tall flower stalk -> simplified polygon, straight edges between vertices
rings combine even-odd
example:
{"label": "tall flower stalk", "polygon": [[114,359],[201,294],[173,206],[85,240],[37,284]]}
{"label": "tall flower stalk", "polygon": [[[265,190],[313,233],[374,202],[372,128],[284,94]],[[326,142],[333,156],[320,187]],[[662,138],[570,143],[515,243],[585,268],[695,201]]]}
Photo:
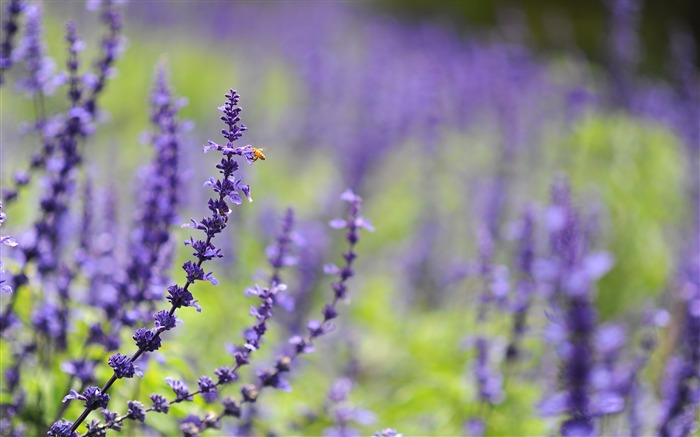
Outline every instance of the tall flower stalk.
{"label": "tall flower stalk", "polygon": [[[198,240],[191,238],[184,243],[192,247],[196,262],[186,261],[182,267],[185,274],[185,283],[181,286],[177,284],[169,286],[167,299],[171,302],[170,309],[158,311],[154,316],[155,326],[150,329],[138,329],[133,336],[138,349],[131,355],[115,354],[109,358],[108,362],[114,373],[101,389],[94,387],[88,387],[83,394],[87,399],[84,404],[85,408],[75,422],[60,421],[55,423],[49,432],[50,435],[61,436],[66,429],[69,434],[74,432],[93,410],[106,407],[109,400],[107,393],[113,384],[120,378],[132,378],[137,372],[134,364],[144,353],[155,351],[161,347],[161,334],[176,327],[176,309],[184,307],[194,307],[201,310],[189,289],[196,281],[208,281],[216,285],[218,281],[213,277],[211,272],[205,273],[202,266],[205,262],[223,256],[220,249],[216,248],[213,243],[214,238],[226,228],[231,212],[230,205],[243,203],[239,193],[251,200],[249,186],[242,184],[242,180],[234,176],[239,167],[236,156],[245,157],[251,164],[254,156],[250,146],[235,147],[234,142],[238,140],[247,128],[241,122],[240,116],[241,109],[238,104],[240,98],[236,91],[232,90],[226,96],[227,100],[221,109],[223,113],[221,118],[228,127],[221,132],[227,141],[223,146],[210,140],[204,151],[216,150],[221,152],[222,158],[216,166],[220,175],[218,179],[211,177],[205,184],[213,189],[215,196],[207,201],[211,215],[198,221],[192,219],[191,227],[204,233],[204,239]],[[89,391],[90,397],[85,393]]]}

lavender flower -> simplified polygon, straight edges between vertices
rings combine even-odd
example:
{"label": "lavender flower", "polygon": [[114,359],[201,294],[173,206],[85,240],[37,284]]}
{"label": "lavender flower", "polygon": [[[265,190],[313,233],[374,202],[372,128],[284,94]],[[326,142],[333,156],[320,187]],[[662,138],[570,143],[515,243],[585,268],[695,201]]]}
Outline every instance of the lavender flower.
{"label": "lavender flower", "polygon": [[0,42],[0,87],[4,82],[4,78],[5,72],[11,68],[13,64],[13,51],[14,39],[19,27],[18,23],[20,15],[25,7],[24,3],[20,0],[10,0],[7,5],[5,10],[6,14],[2,24],[2,42]]}
{"label": "lavender flower", "polygon": [[90,386],[85,389],[82,395],[73,390],[72,389],[70,394],[64,397],[63,402],[74,399],[77,399],[85,401],[84,406],[91,409],[106,408],[106,407],[111,397],[107,394],[103,394],[98,387]]}
{"label": "lavender flower", "polygon": [[608,271],[612,264],[610,257],[604,254],[585,255],[586,242],[584,233],[580,228],[578,215],[571,205],[567,184],[560,182],[554,185],[552,205],[548,214],[552,255],[557,259],[557,288],[554,298],[561,306],[552,308],[559,320],[551,328],[555,338],[562,338],[558,350],[562,360],[561,380],[563,391],[550,396],[540,404],[540,413],[545,416],[565,413],[569,416],[561,425],[560,432],[564,435],[592,435],[596,433],[595,417],[620,411],[624,404],[618,393],[612,392],[594,393],[592,389],[592,373],[595,365],[593,344],[597,319],[597,313],[591,297],[593,282]]}
{"label": "lavender flower", "polygon": [[65,38],[68,45],[68,58],[67,62],[68,78],[68,97],[72,107],[76,107],[80,102],[82,95],[82,80],[78,73],[79,65],[79,52],[83,51],[85,46],[82,40],[78,37],[75,22],[69,22],[66,26],[66,36]]}
{"label": "lavender flower", "polygon": [[[216,279],[209,273],[205,274],[201,266],[204,262],[213,258],[213,254],[219,253],[212,242],[215,236],[223,231],[226,226],[231,211],[227,200],[233,203],[240,203],[239,191],[250,199],[250,188],[234,176],[239,167],[233,156],[244,156],[249,162],[253,163],[253,154],[250,146],[234,148],[232,142],[241,138],[245,125],[239,125],[241,108],[238,107],[239,95],[232,90],[226,95],[227,101],[221,109],[224,114],[221,118],[229,128],[221,131],[228,141],[224,147],[210,140],[205,150],[219,150],[224,155],[217,167],[222,177],[218,180],[211,178],[209,183],[204,185],[212,187],[218,198],[209,199],[208,204],[211,216],[198,221],[192,219],[192,227],[205,233],[206,240],[190,241],[189,245],[195,250],[193,254],[198,262],[186,261],[182,267],[186,277],[185,285],[181,287],[176,284],[168,288],[171,307],[169,311],[164,310],[156,313],[156,326],[154,334],[149,342],[145,342],[145,331],[141,331],[133,337],[141,344],[138,349],[131,357],[118,353],[109,358],[109,363],[115,373],[102,389],[106,392],[116,380],[123,377],[131,378],[136,373],[133,363],[160,338],[161,333],[175,326],[174,314],[177,308],[185,306],[194,306],[201,310],[189,290],[190,285],[198,281],[208,280],[216,285]],[[192,397],[186,385],[176,380],[167,380],[178,396],[177,400],[184,399],[188,400]],[[86,408],[73,426],[73,431],[86,419],[92,409]],[[206,389],[212,388],[207,384]]]}
{"label": "lavender flower", "polygon": [[[0,292],[4,293],[8,293],[12,292],[12,287],[6,283],[5,273],[2,268],[3,264],[0,258]],[[0,235],[0,244],[10,247],[14,247],[18,245],[18,244],[14,238],[10,236],[4,236]],[[2,202],[0,202],[0,228],[6,219],[6,214],[2,210]]]}
{"label": "lavender flower", "polygon": [[331,437],[346,437],[359,435],[358,430],[351,425],[353,422],[365,425],[371,424],[376,418],[374,414],[366,410],[355,407],[348,402],[349,393],[352,387],[352,381],[348,378],[341,378],[333,382],[327,394],[327,404],[326,408],[330,411],[331,418],[334,426],[324,429],[324,436]]}
{"label": "lavender flower", "polygon": [[474,365],[474,371],[478,389],[478,398],[480,402],[493,405],[501,403],[505,396],[502,389],[502,378],[498,371],[490,367],[489,359],[489,346],[487,340],[483,337],[479,337],[475,340],[476,354],[476,359]]}
{"label": "lavender flower", "polygon": [[292,238],[291,234],[294,227],[294,209],[288,208],[285,213],[280,231],[276,239],[275,244],[269,247],[267,251],[268,261],[273,270],[270,278],[271,286],[276,284],[281,283],[280,274],[280,270],[285,266],[293,265],[294,261],[289,254],[289,247],[292,242]]}
{"label": "lavender flower", "polygon": [[373,437],[403,437],[403,435],[397,431],[391,428],[387,428],[382,430],[375,433]]}
{"label": "lavender flower", "polygon": [[43,39],[43,29],[42,22],[43,11],[39,4],[32,3],[27,7],[25,12],[26,16],[25,31],[24,37],[18,46],[14,54],[17,61],[22,61],[26,67],[28,76],[19,80],[17,84],[19,88],[27,92],[28,95],[44,95],[51,94],[56,87],[60,84],[60,78],[53,75],[55,69],[55,65],[53,60],[45,55],[45,45]]}
{"label": "lavender flower", "polygon": [[136,401],[128,401],[128,413],[127,415],[129,419],[144,422],[145,420],[146,411],[141,403]]}
{"label": "lavender flower", "polygon": [[61,369],[66,373],[79,380],[84,384],[94,380],[94,376],[95,362],[90,360],[81,359],[79,360],[67,361],[61,364]]}
{"label": "lavender flower", "polygon": [[122,19],[120,14],[116,7],[118,0],[103,0],[101,7],[100,17],[102,24],[106,27],[106,32],[102,40],[102,49],[101,56],[95,64],[97,72],[88,82],[86,98],[83,105],[86,111],[92,116],[96,115],[97,109],[97,99],[103,90],[109,78],[113,76],[114,63],[119,57],[123,49],[125,42],[125,38],[121,35]]}
{"label": "lavender flower", "polygon": [[610,10],[610,28],[608,37],[609,63],[609,71],[612,81],[610,91],[614,98],[614,103],[619,106],[629,108],[631,101],[631,94],[633,85],[631,82],[633,74],[639,59],[640,51],[638,33],[641,6],[639,0],[615,0],[606,3]]}
{"label": "lavender flower", "polygon": [[[347,219],[335,219],[330,222],[331,227],[338,229],[346,229],[346,239],[349,244],[349,249],[342,254],[345,261],[344,267],[329,265],[326,269],[327,273],[337,275],[337,280],[332,284],[333,296],[331,303],[327,304],[322,311],[324,317],[323,322],[316,320],[310,320],[307,324],[308,335],[304,336],[295,335],[289,339],[292,349],[290,353],[277,359],[274,367],[258,372],[258,383],[254,385],[246,385],[241,388],[241,400],[237,402],[227,399],[224,403],[224,411],[214,418],[218,418],[225,415],[239,416],[239,406],[245,403],[255,403],[261,390],[266,387],[270,387],[285,391],[290,390],[290,385],[282,375],[291,370],[292,363],[299,355],[314,352],[313,343],[314,339],[327,333],[332,329],[332,321],[338,314],[335,308],[338,302],[347,297],[347,281],[354,273],[352,266],[357,254],[353,251],[360,238],[360,229],[373,230],[371,223],[360,215],[362,198],[348,189],[341,195],[341,199],[349,203],[350,209]],[[196,431],[202,431],[209,425],[202,423]],[[247,355],[242,353],[238,354],[243,357],[247,364]],[[218,419],[210,422],[218,425]],[[193,431],[190,426],[188,424],[188,430]]]}
{"label": "lavender flower", "polygon": [[116,378],[132,378],[136,373],[134,365],[132,361],[128,356],[118,353],[111,356],[108,361],[109,366],[114,370],[114,374]]}
{"label": "lavender flower", "polygon": [[520,279],[515,291],[515,299],[513,311],[514,317],[510,341],[506,353],[506,358],[508,362],[516,362],[520,354],[519,347],[520,340],[524,334],[526,328],[528,311],[530,306],[532,293],[534,288],[533,273],[534,251],[533,213],[531,208],[527,208],[523,214],[519,232],[519,247],[517,261],[520,275]]}
{"label": "lavender flower", "polygon": [[170,248],[170,226],[176,221],[177,195],[180,186],[178,165],[179,157],[179,137],[182,132],[182,124],[177,118],[177,112],[183,106],[182,102],[173,96],[168,83],[164,64],[159,64],[155,71],[153,88],[151,98],[151,119],[156,131],[148,136],[155,149],[155,156],[152,164],[144,170],[140,201],[134,220],[134,231],[132,232],[129,251],[131,261],[126,269],[128,281],[120,284],[120,295],[129,297],[133,305],[145,300],[152,300],[161,297],[150,292],[162,286],[159,282],[162,275],[154,268]]}
{"label": "lavender flower", "polygon": [[73,423],[69,421],[62,420],[53,424],[48,432],[48,435],[54,437],[78,437],[78,433],[73,430]]}
{"label": "lavender flower", "polygon": [[666,370],[666,377],[663,388],[663,395],[662,412],[659,425],[659,434],[663,436],[686,436],[691,434],[697,425],[697,413],[700,406],[700,398],[697,391],[700,384],[700,270],[699,266],[700,256],[697,252],[688,257],[688,263],[681,272],[679,284],[683,306],[684,317],[682,334],[679,339],[678,351],[668,362]]}

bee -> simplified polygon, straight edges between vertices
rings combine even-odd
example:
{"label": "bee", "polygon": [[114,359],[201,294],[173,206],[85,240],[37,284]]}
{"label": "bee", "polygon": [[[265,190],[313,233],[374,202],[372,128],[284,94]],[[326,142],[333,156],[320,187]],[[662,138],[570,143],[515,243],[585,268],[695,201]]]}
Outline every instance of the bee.
{"label": "bee", "polygon": [[261,148],[251,147],[254,156],[253,157],[252,161],[254,162],[258,160],[258,159],[265,160],[266,158],[262,151],[265,149]]}

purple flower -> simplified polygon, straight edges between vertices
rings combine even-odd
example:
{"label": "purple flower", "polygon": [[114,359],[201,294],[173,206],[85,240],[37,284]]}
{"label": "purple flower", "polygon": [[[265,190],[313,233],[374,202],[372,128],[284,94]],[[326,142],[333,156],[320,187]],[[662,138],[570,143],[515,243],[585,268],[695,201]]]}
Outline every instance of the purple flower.
{"label": "purple flower", "polygon": [[26,17],[25,30],[24,36],[13,55],[17,61],[22,61],[26,67],[27,72],[27,76],[19,80],[17,84],[19,88],[25,90],[29,95],[40,94],[51,94],[59,83],[58,78],[53,76],[55,68],[53,60],[45,55],[45,48],[42,22],[43,14],[42,7],[38,4],[33,3],[27,6],[25,13]]}
{"label": "purple flower", "polygon": [[614,97],[614,103],[623,107],[629,108],[631,104],[631,95],[633,87],[632,76],[639,59],[639,43],[638,30],[640,15],[640,2],[636,0],[614,0],[605,3],[610,9],[611,18],[608,38],[609,60],[609,67],[612,80],[610,92]]}
{"label": "purple flower", "polygon": [[[175,284],[169,287],[168,288],[168,294],[167,298],[171,303],[174,309],[176,308],[192,306],[196,308],[198,312],[201,312],[201,307],[195,302],[197,302],[190,291],[179,286]],[[189,265],[194,266],[190,261],[188,261]],[[188,272],[188,282],[190,276]]]}
{"label": "purple flower", "polygon": [[68,96],[72,107],[76,107],[80,102],[82,95],[82,81],[78,73],[79,65],[78,53],[84,50],[84,44],[82,40],[80,40],[77,34],[76,26],[74,22],[69,22],[66,26],[66,37],[65,37],[68,47],[68,57],[67,64],[69,89]]}
{"label": "purple flower", "polygon": [[171,387],[174,392],[176,396],[177,402],[185,400],[190,401],[194,400],[192,396],[187,385],[179,380],[167,377],[165,380],[167,384]]}
{"label": "purple flower", "polygon": [[199,436],[203,425],[201,420],[197,416],[189,415],[180,422],[179,426],[180,430],[185,437],[192,437]]}
{"label": "purple flower", "polygon": [[64,420],[60,420],[59,422],[54,423],[48,431],[48,435],[54,437],[78,437],[78,433],[71,430],[73,422],[68,421]]}
{"label": "purple flower", "polygon": [[161,345],[161,341],[159,335],[157,335],[157,331],[153,329],[140,328],[135,331],[133,338],[135,340],[136,344],[140,350],[151,352],[159,349]]}
{"label": "purple flower", "polygon": [[173,95],[167,80],[165,67],[162,63],[157,66],[154,76],[151,98],[151,120],[154,132],[149,132],[146,136],[156,152],[151,163],[143,169],[139,200],[133,221],[134,225],[129,243],[130,262],[126,269],[128,276],[120,285],[121,293],[130,297],[134,304],[146,300],[154,300],[160,297],[152,294],[151,289],[161,287],[166,280],[167,270],[161,260],[168,257],[171,250],[170,228],[175,223],[181,172],[179,168],[180,138],[183,129],[177,115],[182,105]]}
{"label": "purple flower", "polygon": [[284,266],[288,266],[294,264],[294,259],[289,254],[292,241],[292,231],[294,227],[294,209],[288,208],[284,216],[280,230],[273,245],[269,246],[266,252],[269,264],[273,269],[270,279],[270,285],[278,284],[282,282],[280,278],[280,271]]}
{"label": "purple flower", "polygon": [[0,46],[0,86],[4,84],[4,77],[5,71],[9,70],[12,66],[14,61],[13,56],[13,52],[14,38],[19,28],[18,22],[20,16],[26,5],[20,0],[10,0],[7,4],[5,11],[5,19],[2,24],[3,37]]}
{"label": "purple flower", "polygon": [[478,418],[471,418],[466,422],[465,427],[465,434],[470,437],[480,437],[484,435],[486,430],[486,424],[482,419]]}
{"label": "purple flower", "polygon": [[402,437],[403,435],[394,429],[390,428],[387,428],[377,432],[372,436],[375,437]]}
{"label": "purple flower", "polygon": [[505,396],[502,389],[502,378],[499,372],[491,367],[489,361],[489,348],[487,340],[482,337],[478,337],[475,342],[477,356],[474,365],[474,371],[478,389],[478,396],[480,402],[488,403],[493,405],[501,403]]}
{"label": "purple flower", "polygon": [[241,414],[241,410],[240,403],[236,400],[232,398],[226,398],[221,402],[224,407],[223,415],[239,418]]}
{"label": "purple flower", "polygon": [[132,378],[135,373],[135,368],[133,363],[128,356],[118,353],[111,356],[108,361],[109,366],[114,370],[114,373],[117,378]]}
{"label": "purple flower", "polygon": [[102,437],[106,437],[106,430],[100,423],[98,419],[93,419],[90,423],[86,424],[87,432],[88,435],[93,436]]}
{"label": "purple flower", "polygon": [[238,380],[238,376],[233,368],[227,367],[222,367],[215,370],[215,374],[218,378],[217,384],[222,385],[233,382]]}
{"label": "purple flower", "polygon": [[700,255],[694,251],[687,259],[680,272],[678,283],[684,316],[682,331],[675,355],[669,359],[666,369],[666,377],[662,388],[663,400],[661,407],[661,415],[658,432],[662,436],[689,435],[697,424],[697,411],[700,404],[700,394],[697,389],[700,383]]}
{"label": "purple flower", "polygon": [[161,310],[156,313],[154,317],[156,327],[161,328],[168,330],[172,329],[176,326],[177,320],[175,315],[166,310]]}
{"label": "purple flower", "polygon": [[150,398],[153,404],[152,407],[153,411],[167,414],[169,410],[170,405],[166,398],[161,395],[155,394],[151,394]]}
{"label": "purple flower", "polygon": [[87,84],[87,97],[83,106],[91,115],[95,115],[97,111],[96,99],[104,89],[108,79],[114,75],[114,63],[119,57],[124,47],[125,39],[121,34],[122,22],[122,18],[116,6],[119,0],[105,0],[101,2],[100,20],[106,30],[106,32],[102,39],[101,48],[102,50],[101,55],[95,65],[96,73],[90,80],[86,80]]}
{"label": "purple flower", "polygon": [[203,399],[208,403],[213,402],[217,398],[218,394],[215,382],[210,377],[206,376],[201,376],[198,381],[199,390],[202,395]]}
{"label": "purple flower", "polygon": [[282,378],[278,369],[269,369],[262,371],[258,372],[258,377],[262,386],[265,387],[271,387],[279,390],[286,391],[291,391],[291,387],[289,383],[286,379]]}
{"label": "purple flower", "polygon": [[128,410],[127,417],[132,420],[143,422],[145,421],[146,412],[143,406],[140,402],[134,401],[128,401],[127,406],[128,404]]}
{"label": "purple flower", "polygon": [[85,400],[84,406],[92,410],[99,408],[106,408],[111,397],[107,394],[103,394],[99,388],[94,386],[90,386],[85,389],[82,395],[73,390],[71,390],[70,394],[64,397],[62,403],[74,399]]}
{"label": "purple flower", "polygon": [[[550,331],[554,335],[562,361],[560,379],[563,391],[551,395],[539,405],[541,415],[567,414],[568,418],[562,423],[560,430],[564,435],[589,435],[597,432],[594,417],[620,411],[624,405],[622,398],[609,387],[599,393],[594,390],[593,379],[596,366],[594,359],[594,347],[597,312],[592,300],[591,291],[593,282],[611,266],[611,260],[591,262],[597,255],[587,255],[585,251],[587,244],[585,232],[581,230],[578,214],[571,205],[567,183],[558,182],[554,185],[552,204],[548,211],[551,255],[557,268],[555,276],[555,294],[552,298],[554,319]],[[601,346],[609,348],[620,341],[607,339]]]}

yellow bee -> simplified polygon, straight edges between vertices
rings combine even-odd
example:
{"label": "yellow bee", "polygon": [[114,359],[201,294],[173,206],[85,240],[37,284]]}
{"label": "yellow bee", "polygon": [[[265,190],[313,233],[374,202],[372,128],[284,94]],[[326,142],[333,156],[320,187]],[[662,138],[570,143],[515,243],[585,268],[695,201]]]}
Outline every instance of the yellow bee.
{"label": "yellow bee", "polygon": [[251,148],[253,152],[254,156],[252,160],[254,162],[258,160],[258,159],[265,160],[266,158],[262,151],[264,150],[264,148],[260,148],[252,147]]}

